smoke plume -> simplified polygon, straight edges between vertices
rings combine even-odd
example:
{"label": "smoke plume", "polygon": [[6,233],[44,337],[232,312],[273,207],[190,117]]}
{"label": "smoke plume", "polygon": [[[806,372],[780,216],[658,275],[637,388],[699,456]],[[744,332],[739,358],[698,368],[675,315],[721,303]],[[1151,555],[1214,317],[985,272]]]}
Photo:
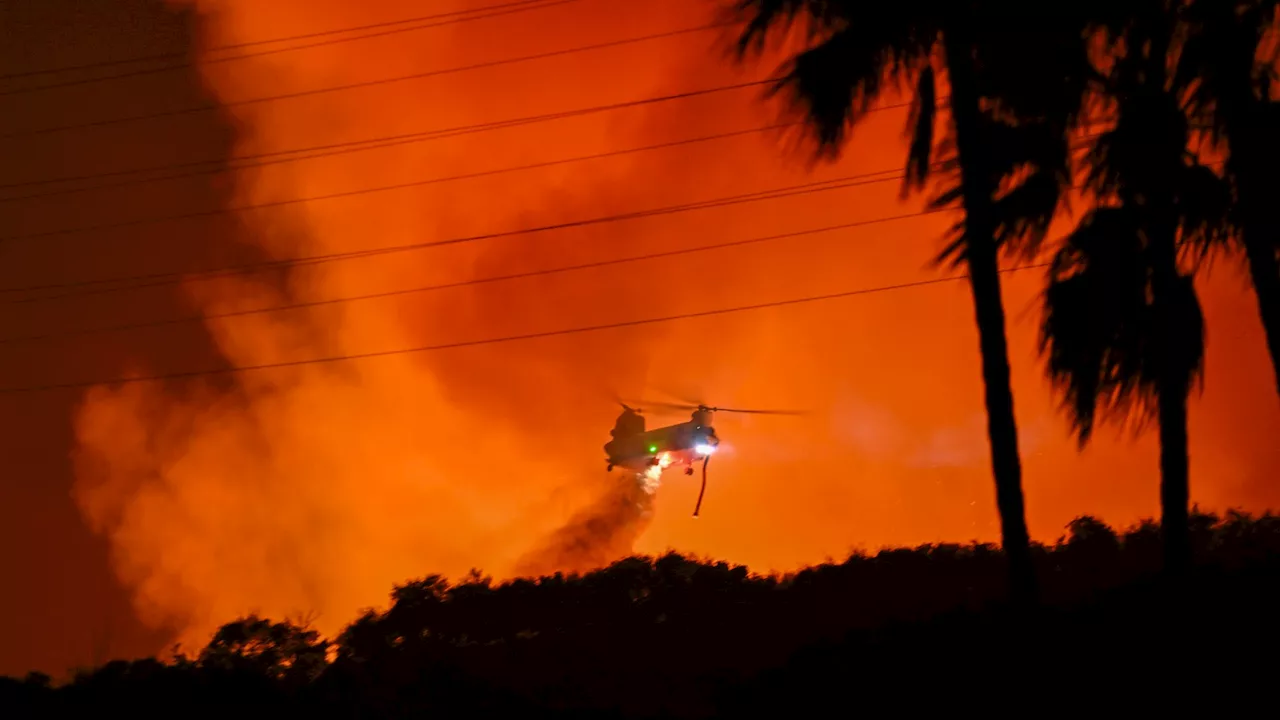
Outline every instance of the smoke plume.
{"label": "smoke plume", "polygon": [[576,514],[562,527],[553,532],[542,546],[522,557],[515,565],[515,572],[522,576],[537,576],[559,572],[576,573],[602,567],[632,552],[636,540],[645,529],[651,516],[655,489],[648,489],[644,475],[623,475],[623,479],[610,483],[596,501]]}

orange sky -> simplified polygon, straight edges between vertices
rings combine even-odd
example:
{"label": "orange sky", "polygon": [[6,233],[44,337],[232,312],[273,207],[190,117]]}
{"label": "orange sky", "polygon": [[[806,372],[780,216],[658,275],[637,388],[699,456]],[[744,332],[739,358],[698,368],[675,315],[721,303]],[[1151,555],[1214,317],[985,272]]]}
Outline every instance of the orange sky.
{"label": "orange sky", "polygon": [[[780,571],[884,544],[998,538],[968,287],[955,283],[646,327],[173,383],[4,396],[4,576],[19,579],[0,621],[0,672],[62,668],[102,653],[151,652],[170,635],[192,643],[235,614],[315,615],[322,630],[333,633],[362,607],[382,604],[392,583],[438,571],[457,576],[476,566],[501,577],[623,479],[603,473],[602,447],[616,411],[613,394],[810,410],[806,418],[718,416],[725,452],[713,461],[702,518],[690,518],[698,483],[669,473],[648,518],[633,527],[635,551],[678,549]],[[277,102],[242,101],[657,33],[706,22],[706,4],[672,0],[641,4],[583,0],[564,6],[166,73],[5,98],[3,134],[222,102],[229,109],[0,141],[13,161],[1,170],[3,183],[279,151],[589,107],[753,79],[773,66],[733,68],[711,32]],[[3,366],[8,387],[368,352],[653,317],[938,277],[928,264],[948,219],[933,216],[652,261],[296,311],[8,345]],[[884,110],[861,127],[843,162],[811,169],[775,135],[765,133],[520,172],[200,219],[0,243],[2,288],[341,252],[519,229],[901,167],[903,110]],[[903,214],[896,181],[828,192],[327,264],[294,271],[4,307],[1,337],[204,314],[486,277]],[[767,125],[778,115],[753,89],[232,173],[0,204],[3,237],[334,193],[536,163]],[[174,3],[128,0],[120,17],[29,8],[0,16],[33,38],[5,52],[3,72],[230,44],[399,19],[467,6],[459,2],[293,0]],[[1037,271],[1005,277],[1029,522],[1035,538],[1051,542],[1073,516],[1088,512],[1123,525],[1158,511],[1155,443],[1103,431],[1085,453],[1077,453],[1035,357]],[[1192,412],[1193,499],[1208,507],[1275,507],[1280,421],[1253,299],[1243,273],[1224,261],[1202,285],[1209,330],[1207,385]],[[37,38],[68,38],[51,50]]]}

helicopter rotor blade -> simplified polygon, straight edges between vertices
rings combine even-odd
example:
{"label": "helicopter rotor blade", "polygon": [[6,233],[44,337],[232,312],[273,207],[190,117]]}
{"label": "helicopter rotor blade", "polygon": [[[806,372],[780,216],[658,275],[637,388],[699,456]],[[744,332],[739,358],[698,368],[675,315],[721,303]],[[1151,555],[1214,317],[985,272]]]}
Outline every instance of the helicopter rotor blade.
{"label": "helicopter rotor blade", "polygon": [[802,411],[786,410],[725,408],[701,404],[687,404],[663,402],[618,401],[625,406],[643,407],[658,410],[689,412],[700,410],[704,410],[714,413],[721,412],[725,413],[798,416],[807,414]]}
{"label": "helicopter rotor blade", "polygon": [[790,415],[795,416],[804,415],[804,411],[782,410],[756,409],[741,409],[713,407],[707,407],[708,410],[714,413],[720,412],[744,414]]}
{"label": "helicopter rotor blade", "polygon": [[[698,406],[677,404],[673,403],[657,402],[648,402],[634,401],[634,406],[656,409],[678,411],[691,411],[697,409]],[[628,402],[627,405],[632,405],[632,402]]]}
{"label": "helicopter rotor blade", "polygon": [[692,392],[693,388],[682,382],[674,382],[669,377],[666,382],[662,382],[656,386],[650,387],[650,391],[658,396],[667,398],[667,403],[673,405],[687,406],[692,409],[705,404],[697,401],[702,396],[702,392]]}

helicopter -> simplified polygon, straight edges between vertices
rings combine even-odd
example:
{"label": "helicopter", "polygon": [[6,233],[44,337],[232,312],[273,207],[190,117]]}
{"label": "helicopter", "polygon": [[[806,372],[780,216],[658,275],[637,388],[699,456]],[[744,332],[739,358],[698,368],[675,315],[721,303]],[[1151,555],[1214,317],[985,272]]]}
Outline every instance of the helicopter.
{"label": "helicopter", "polygon": [[604,446],[608,472],[618,467],[640,474],[657,467],[659,473],[668,466],[679,464],[684,466],[684,475],[694,475],[694,462],[702,462],[702,484],[693,515],[698,518],[706,486],[706,471],[710,458],[718,449],[720,441],[712,424],[713,413],[719,412],[780,415],[798,415],[791,411],[721,408],[700,404],[692,405],[651,402],[650,407],[661,407],[665,409],[691,411],[691,419],[684,422],[646,430],[643,411],[620,402],[623,410],[611,432],[613,439]]}

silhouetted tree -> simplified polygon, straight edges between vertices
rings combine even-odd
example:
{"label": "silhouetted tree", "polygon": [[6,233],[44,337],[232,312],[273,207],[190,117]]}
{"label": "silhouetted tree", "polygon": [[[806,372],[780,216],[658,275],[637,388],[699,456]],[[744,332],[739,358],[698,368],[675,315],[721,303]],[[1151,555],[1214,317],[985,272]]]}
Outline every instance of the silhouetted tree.
{"label": "silhouetted tree", "polygon": [[1115,531],[1094,517],[1086,515],[1078,517],[1068,524],[1067,528],[1070,534],[1067,540],[1067,544],[1072,547],[1087,548],[1109,555],[1120,552],[1120,541]]}
{"label": "silhouetted tree", "polygon": [[1188,88],[1195,117],[1209,123],[1213,140],[1227,149],[1226,171],[1235,191],[1234,222],[1238,226],[1268,345],[1278,392],[1280,388],[1280,263],[1276,262],[1280,243],[1280,215],[1271,204],[1280,192],[1276,169],[1280,162],[1280,104],[1272,95],[1280,59],[1280,45],[1277,41],[1277,0],[1191,0],[1183,15],[1187,38],[1179,65],[1182,76],[1179,84]]}
{"label": "silhouetted tree", "polygon": [[[669,553],[656,557],[630,557],[589,573],[494,582],[476,572],[453,584],[433,575],[394,588],[389,607],[364,613],[342,633],[328,662],[324,641],[302,626],[250,617],[230,623],[194,658],[114,660],[52,687],[48,676],[0,680],[0,717],[258,718],[561,717],[681,717],[808,715],[890,704],[897,709],[935,696],[953,712],[968,699],[988,708],[1009,697],[1004,684],[1060,697],[1063,686],[1100,700],[1128,691],[1157,702],[1162,695],[1142,686],[1138,676],[1154,674],[1166,683],[1180,672],[1219,693],[1212,672],[1246,673],[1259,655],[1258,673],[1270,673],[1264,652],[1280,635],[1274,604],[1280,600],[1280,519],[1232,512],[1223,518],[1192,511],[1191,524],[1199,564],[1183,597],[1169,595],[1155,582],[1160,557],[1158,529],[1148,522],[1118,533],[1089,516],[1075,519],[1059,542],[1032,548],[1043,583],[1043,605],[1013,619],[999,600],[1006,590],[1004,560],[995,546],[942,544],[861,553],[784,575],[751,575],[745,567]],[[1171,621],[1186,632],[1167,633]]]}
{"label": "silhouetted tree", "polygon": [[316,679],[327,663],[328,641],[321,639],[317,631],[287,622],[272,622],[253,615],[227,624],[220,628],[196,660],[202,668],[231,672],[249,673],[270,678],[291,685],[301,685]]}
{"label": "silhouetted tree", "polygon": [[967,265],[978,328],[992,464],[1002,532],[1015,597],[1028,601],[1036,592],[1021,482],[1021,471],[998,262],[999,249],[1020,240],[1023,252],[1038,245],[1070,179],[1066,138],[1078,114],[1090,73],[1084,36],[1086,14],[1079,3],[1020,3],[997,0],[974,0],[943,3],[919,0],[871,4],[848,0],[735,0],[734,9],[746,23],[738,42],[740,55],[762,49],[771,29],[790,26],[801,16],[808,25],[807,46],[790,60],[774,89],[786,92],[805,116],[822,155],[838,155],[850,130],[887,90],[908,87],[914,94],[904,190],[921,190],[933,168],[934,128],[939,102],[934,76],[944,69],[950,86],[948,138],[942,143],[943,169],[952,171],[953,184],[932,200],[933,208],[955,205],[964,211],[948,254]]}
{"label": "silhouetted tree", "polygon": [[1224,237],[1230,200],[1227,185],[1189,151],[1190,129],[1176,67],[1177,49],[1173,45],[1178,24],[1174,6],[1162,0],[1114,4],[1103,23],[1111,47],[1101,107],[1114,112],[1114,126],[1100,135],[1087,155],[1088,187],[1099,203],[1067,238],[1053,261],[1043,302],[1041,349],[1047,354],[1047,373],[1065,394],[1067,407],[1082,445],[1090,439],[1098,411],[1118,417],[1156,418],[1159,427],[1163,542],[1167,569],[1177,572],[1188,564],[1191,551],[1188,534],[1189,470],[1186,403],[1203,363],[1203,320],[1191,275],[1179,269],[1179,249],[1192,246],[1206,247]]}

